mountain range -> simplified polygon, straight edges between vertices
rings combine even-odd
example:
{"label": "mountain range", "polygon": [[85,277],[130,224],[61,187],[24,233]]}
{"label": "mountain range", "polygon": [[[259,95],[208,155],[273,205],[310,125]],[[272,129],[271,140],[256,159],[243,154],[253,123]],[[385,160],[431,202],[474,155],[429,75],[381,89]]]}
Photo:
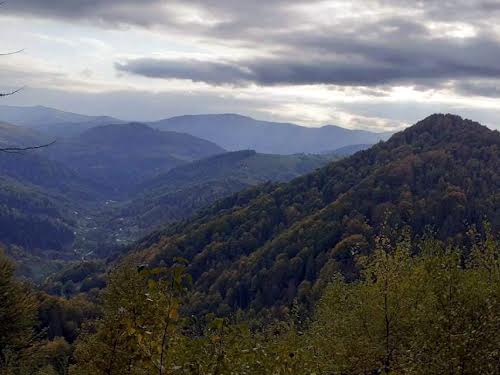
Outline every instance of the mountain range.
{"label": "mountain range", "polygon": [[[134,247],[151,264],[170,263],[178,257],[187,258],[197,297],[190,304],[192,311],[225,313],[239,309],[265,310],[287,305],[301,293],[318,294],[327,276],[340,271],[348,278],[355,277],[354,256],[373,251],[375,238],[385,225],[400,228],[410,227],[416,237],[432,229],[440,239],[460,243],[469,222],[479,226],[486,218],[497,231],[500,225],[499,133],[454,115],[434,115],[372,147],[362,139],[336,150],[333,142],[325,141],[323,154],[297,154],[279,155],[251,150],[227,151],[219,145],[239,147],[226,126],[225,142],[220,144],[184,132],[186,119],[161,124],[121,123],[95,126],[60,138],[49,148],[21,155],[0,153],[0,223],[0,241],[35,256],[53,259],[75,259],[106,255],[108,246],[127,244],[145,235]],[[0,141],[4,144],[34,144],[51,137],[31,127],[6,124],[0,125]],[[282,128],[296,135],[294,125],[264,123],[255,127],[273,138]],[[194,116],[209,128],[216,125],[214,116]],[[241,124],[253,120],[233,115],[221,115]],[[28,267],[37,268],[44,262],[37,257]],[[266,137],[262,136],[261,147],[271,147]],[[267,127],[274,127],[279,130],[274,134]],[[301,127],[298,131],[318,131]],[[311,144],[304,135],[304,145]],[[294,147],[290,136],[290,151]]]}
{"label": "mountain range", "polygon": [[246,149],[252,149],[258,152],[280,154],[309,153],[320,153],[356,144],[373,144],[388,138],[389,133],[375,133],[362,130],[352,130],[332,125],[328,125],[317,128],[301,126],[288,123],[280,123],[256,120],[252,118],[235,114],[218,114],[216,115],[192,115],[176,117],[151,123],[152,126],[163,130],[179,131],[212,141],[231,151]]}
{"label": "mountain range", "polygon": [[[374,144],[389,137],[391,133],[377,133],[361,130],[353,130],[331,125],[319,127],[309,127],[292,124],[256,120],[252,118],[235,114],[212,114],[208,115],[191,115],[175,117],[145,124],[163,131],[171,131],[184,133],[210,141],[229,151],[235,151],[251,149],[261,153],[282,154],[311,153],[317,154],[331,151],[342,147],[363,144]],[[0,106],[0,120],[14,124],[34,129],[49,136],[58,138],[76,136],[96,126],[128,123],[125,121],[105,116],[86,116],[57,110],[45,107],[22,107]]]}

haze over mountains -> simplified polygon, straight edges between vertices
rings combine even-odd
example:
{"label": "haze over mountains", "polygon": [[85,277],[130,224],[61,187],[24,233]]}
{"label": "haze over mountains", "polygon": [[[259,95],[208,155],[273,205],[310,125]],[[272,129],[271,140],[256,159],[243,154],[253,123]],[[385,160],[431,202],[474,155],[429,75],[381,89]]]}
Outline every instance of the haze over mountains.
{"label": "haze over mountains", "polygon": [[53,137],[64,137],[77,135],[86,130],[96,126],[123,123],[125,121],[106,116],[89,116],[72,113],[42,106],[24,107],[0,105],[0,120],[6,122],[33,129]]}
{"label": "haze over mountains", "polygon": [[13,125],[9,123],[4,122],[0,122],[0,145],[4,147],[15,146],[27,146],[40,143],[46,141],[47,137],[28,128]]}
{"label": "haze over mountains", "polygon": [[[352,130],[331,125],[315,128],[295,125],[295,124],[261,121],[235,114],[216,114],[214,115],[195,115],[181,116],[148,123],[151,127],[167,131],[186,133],[215,143],[228,151],[253,150],[263,153],[283,154],[306,153],[319,153],[332,151],[338,148],[359,144],[374,144],[389,137],[390,133],[376,133],[360,130]],[[87,116],[70,113],[44,107],[22,107],[0,106],[0,120],[23,126],[29,127],[49,135],[59,137],[65,137],[77,135],[95,126],[125,123],[124,121],[104,116]]]}
{"label": "haze over mountains", "polygon": [[0,0],[2,35],[0,63],[0,375],[500,375],[500,0],[411,1],[363,0]]}
{"label": "haze over mountains", "polygon": [[330,125],[317,128],[310,128],[293,124],[262,121],[235,114],[222,114],[220,115],[193,115],[176,117],[151,123],[154,127],[166,130],[173,130],[188,133],[214,142],[229,150],[253,149],[259,152],[282,154],[305,153],[320,153],[355,144],[373,144],[388,138],[389,134],[385,133],[379,134],[361,130],[352,130]]}

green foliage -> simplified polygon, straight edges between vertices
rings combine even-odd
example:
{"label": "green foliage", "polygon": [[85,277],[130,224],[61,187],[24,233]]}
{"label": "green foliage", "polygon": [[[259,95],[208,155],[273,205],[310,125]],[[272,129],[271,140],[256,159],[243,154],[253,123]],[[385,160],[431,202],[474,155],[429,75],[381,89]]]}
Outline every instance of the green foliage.
{"label": "green foliage", "polygon": [[403,241],[392,247],[385,241],[379,245],[375,254],[366,261],[361,280],[347,284],[339,275],[326,290],[320,302],[313,322],[302,340],[310,348],[321,374],[363,374],[374,373],[397,374],[497,374],[500,351],[498,339],[500,331],[500,246],[490,235],[485,242],[476,243],[474,251],[465,263],[461,250],[454,247],[446,247],[434,240],[423,241],[421,255],[412,258],[408,241]]}
{"label": "green foliage", "polygon": [[[497,374],[500,357],[500,245],[487,224],[485,234],[480,234],[473,226],[466,235],[470,240],[470,247],[448,246],[429,236],[415,243],[407,230],[398,235],[390,231],[376,238],[374,254],[357,256],[360,279],[348,281],[333,269],[321,276],[327,285],[311,317],[298,301],[285,311],[283,320],[258,321],[252,311],[241,312],[230,319],[209,314],[204,317],[187,315],[186,310],[191,281],[184,259],[177,259],[173,267],[149,267],[138,263],[138,256],[129,257],[111,273],[100,309],[81,295],[70,300],[40,295],[38,304],[27,288],[14,279],[12,263],[2,257],[0,291],[5,300],[1,305],[10,308],[1,310],[2,337],[1,374],[68,374],[121,374],[217,374],[221,375],[262,374],[356,375],[361,374]],[[51,341],[42,341],[33,336],[37,308],[42,328]],[[310,302],[309,287],[305,283],[299,292],[304,302]],[[86,320],[87,324],[75,344],[74,355],[68,341],[72,341]]]}
{"label": "green foliage", "polygon": [[[14,275],[15,268],[14,263],[10,260],[0,251],[0,375],[57,374],[67,374],[72,348],[64,338],[58,336],[65,336],[70,339],[74,339],[77,334],[78,325],[84,320],[95,319],[96,314],[91,312],[95,307],[83,298],[63,302],[55,297],[36,295],[30,286],[16,279]],[[56,327],[64,326],[64,330],[58,331]],[[55,308],[59,301],[59,308]],[[40,322],[36,321],[39,316]]]}
{"label": "green foliage", "polygon": [[99,307],[85,295],[80,294],[70,299],[61,298],[43,293],[38,293],[38,317],[40,328],[46,338],[52,340],[58,337],[63,337],[67,342],[72,343],[77,338],[84,323],[98,318],[101,314]]}
{"label": "green foliage", "polygon": [[180,334],[181,322],[179,313],[180,299],[189,277],[184,273],[185,266],[179,264],[169,269],[160,268],[148,269],[143,266],[138,266],[130,259],[111,274],[108,287],[105,292],[103,309],[104,315],[89,332],[80,339],[75,355],[78,365],[73,368],[74,374],[117,374],[164,373],[179,349],[178,341],[182,339]]}
{"label": "green foliage", "polygon": [[104,288],[106,284],[104,272],[107,269],[103,261],[79,261],[77,262],[67,262],[64,267],[57,272],[53,272],[50,276],[45,279],[43,285],[43,289],[51,294],[69,297],[80,292],[83,293],[89,292],[94,289],[100,289]]}

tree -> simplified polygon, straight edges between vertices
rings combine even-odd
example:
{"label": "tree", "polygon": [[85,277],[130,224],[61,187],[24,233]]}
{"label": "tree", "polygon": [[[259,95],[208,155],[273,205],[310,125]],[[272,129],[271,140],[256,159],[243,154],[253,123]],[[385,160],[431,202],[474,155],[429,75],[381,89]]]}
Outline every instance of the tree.
{"label": "tree", "polygon": [[136,263],[133,259],[129,259],[110,274],[108,287],[104,297],[104,317],[79,340],[75,353],[77,363],[71,371],[76,374],[140,374],[145,373],[163,375],[170,368],[176,365],[175,360],[182,349],[179,317],[180,300],[187,278],[182,265],[176,265],[168,269],[164,268],[149,269]]}
{"label": "tree", "polygon": [[14,275],[15,267],[13,262],[5,256],[2,250],[0,250],[0,373],[2,373],[2,369],[8,368],[17,367],[21,361],[26,359],[30,354],[29,350],[33,343],[34,339],[34,327],[36,322],[37,302],[32,292],[28,286],[15,279]]}
{"label": "tree", "polygon": [[339,276],[326,290],[317,310],[314,321],[302,341],[315,356],[319,374],[488,374],[498,374],[500,346],[498,339],[500,332],[500,246],[489,233],[485,240],[475,242],[472,253],[466,261],[462,249],[445,246],[436,240],[428,239],[419,244],[421,255],[411,256],[409,242],[403,240],[394,247],[386,240],[380,241],[375,254],[364,261],[362,279],[348,284]]}

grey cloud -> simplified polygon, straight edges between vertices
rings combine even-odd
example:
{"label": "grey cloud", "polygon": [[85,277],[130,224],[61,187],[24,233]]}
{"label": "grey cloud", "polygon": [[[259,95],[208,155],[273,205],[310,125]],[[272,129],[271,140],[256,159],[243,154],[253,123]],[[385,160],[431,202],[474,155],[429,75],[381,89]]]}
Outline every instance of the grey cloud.
{"label": "grey cloud", "polygon": [[459,81],[454,84],[453,87],[454,90],[464,95],[473,96],[480,96],[494,98],[500,98],[500,84],[499,80],[490,80],[486,81]]}
{"label": "grey cloud", "polygon": [[174,78],[205,82],[213,85],[228,84],[238,85],[251,82],[261,85],[329,84],[353,86],[375,86],[396,83],[406,83],[431,87],[440,86],[444,81],[473,78],[500,77],[500,42],[483,36],[460,42],[443,39],[414,38],[410,41],[404,37],[387,44],[385,39],[358,40],[343,36],[328,38],[322,35],[312,35],[301,39],[289,40],[293,48],[288,52],[272,58],[258,58],[228,63],[181,59],[173,60],[151,59],[147,58],[133,60],[117,65],[118,70],[152,78]]}
{"label": "grey cloud", "polygon": [[[321,0],[258,0],[246,1],[224,0],[99,0],[16,0],[7,2],[2,9],[2,13],[29,15],[40,17],[92,21],[108,27],[119,24],[128,24],[149,27],[155,25],[173,26],[189,31],[185,26],[192,26],[189,21],[179,19],[176,10],[186,6],[195,7],[215,17],[220,23],[205,27],[204,34],[210,28],[217,35],[223,34],[238,39],[250,29],[265,32],[293,27],[305,22],[293,9],[295,5],[301,4],[312,9],[319,3],[326,3]],[[389,15],[392,9],[396,15],[398,10],[404,10],[405,16],[399,16],[403,23],[407,19],[422,21],[428,19],[450,22],[454,21],[471,22],[479,25],[489,20],[495,21],[500,11],[500,6],[497,1],[487,0],[459,0],[453,1],[429,0],[410,2],[402,0],[360,0],[344,2],[358,5],[365,8],[387,10]],[[365,20],[360,20],[360,25],[352,25],[356,27],[361,26]],[[342,0],[335,1],[342,4]]]}
{"label": "grey cloud", "polygon": [[197,82],[204,82],[215,85],[226,84],[240,84],[250,81],[252,77],[248,69],[230,63],[222,62],[212,62],[189,59],[173,60],[175,59],[159,59],[143,58],[145,59],[130,60],[123,63],[116,63],[115,68],[121,72],[125,72],[152,78],[165,78],[188,79]]}
{"label": "grey cloud", "polygon": [[127,24],[147,27],[156,24],[173,22],[174,20],[168,16],[163,7],[165,1],[159,0],[142,0],[138,1],[128,0],[108,0],[104,1],[98,0],[16,0],[11,2],[7,2],[2,9],[2,13],[18,15],[27,15],[44,18],[71,20],[84,20],[99,24],[106,27],[115,27],[121,24]]}
{"label": "grey cloud", "polygon": [[[121,25],[130,25],[146,27],[150,27],[159,25],[172,28],[181,28],[193,26],[191,21],[179,18],[177,10],[187,6],[196,8],[214,16],[221,21],[221,25],[240,24],[242,27],[245,20],[251,20],[258,23],[266,20],[270,24],[275,20],[276,14],[287,5],[306,1],[289,0],[256,0],[249,2],[241,1],[209,0],[205,1],[197,0],[104,0],[15,0],[6,4],[2,10],[4,14],[28,15],[42,18],[89,21],[104,27],[115,27]],[[196,28],[190,31],[207,31]]]}

